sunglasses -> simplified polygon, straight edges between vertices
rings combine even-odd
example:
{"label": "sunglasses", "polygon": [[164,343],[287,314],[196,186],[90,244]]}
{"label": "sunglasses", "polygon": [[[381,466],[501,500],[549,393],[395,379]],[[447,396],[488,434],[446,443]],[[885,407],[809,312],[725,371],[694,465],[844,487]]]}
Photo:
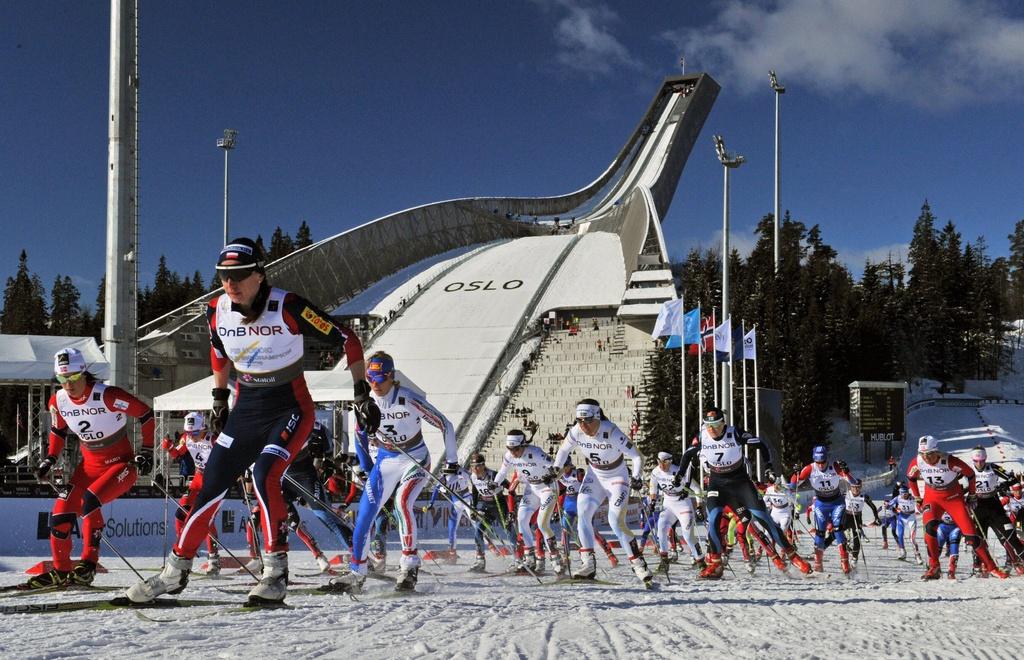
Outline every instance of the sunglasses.
{"label": "sunglasses", "polygon": [[577,417],[576,420],[579,423],[588,423],[596,420],[598,418],[594,417]]}
{"label": "sunglasses", "polygon": [[78,372],[65,375],[60,374],[56,374],[56,378],[59,383],[63,384],[76,382],[85,376],[85,372]]}
{"label": "sunglasses", "polygon": [[254,267],[252,268],[235,269],[225,270],[218,270],[217,273],[221,282],[229,281],[237,283],[248,279],[256,270]]}

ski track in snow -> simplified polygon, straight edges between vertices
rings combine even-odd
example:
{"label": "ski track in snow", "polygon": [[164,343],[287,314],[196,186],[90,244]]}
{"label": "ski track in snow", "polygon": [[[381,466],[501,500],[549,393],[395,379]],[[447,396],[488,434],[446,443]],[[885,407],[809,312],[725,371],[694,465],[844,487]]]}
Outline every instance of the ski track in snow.
{"label": "ski track in snow", "polygon": [[[584,584],[540,587],[531,577],[467,578],[464,566],[431,566],[421,573],[417,596],[389,597],[389,585],[370,580],[358,603],[343,595],[315,596],[295,594],[287,599],[294,609],[231,614],[225,606],[148,610],[147,615],[173,623],[144,622],[129,611],[1,615],[0,657],[38,658],[149,657],[272,658],[445,658],[491,660],[498,658],[832,658],[854,654],[874,658],[1020,658],[1019,612],[1024,600],[1024,577],[1001,580],[970,577],[970,550],[962,552],[959,580],[919,581],[924,567],[895,560],[896,550],[882,551],[878,529],[870,529],[871,540],[865,544],[868,572],[862,563],[852,578],[841,576],[835,549],[826,552],[826,580],[781,575],[762,561],[751,576],[737,558],[721,582],[698,581],[692,569],[673,564],[670,585],[658,575],[655,590],[644,591],[626,566],[606,569],[619,585]],[[217,591],[216,586],[244,587],[251,578],[235,577],[228,581],[193,580],[181,598],[244,601]],[[0,599],[2,605],[98,598],[95,594],[55,593]],[[118,569],[97,577],[97,584],[131,584],[133,573]],[[4,564],[24,570],[36,560],[29,558],[4,558]],[[293,566],[313,565],[308,552],[293,552]],[[7,570],[0,577],[7,583],[23,580],[22,572]],[[136,566],[153,566],[153,558],[136,558]],[[490,570],[502,568],[497,560],[491,560]],[[463,558],[472,555],[465,543]]]}
{"label": "ski track in snow", "polygon": [[[538,586],[532,577],[476,577],[465,573],[474,551],[468,538],[460,542],[461,566],[424,563],[416,596],[388,597],[391,586],[371,579],[358,603],[343,595],[317,596],[295,594],[287,599],[294,609],[231,614],[225,606],[148,610],[153,619],[172,619],[170,623],[143,621],[129,610],[0,615],[0,658],[259,658],[337,658],[345,660],[388,658],[442,658],[492,660],[510,658],[730,658],[980,658],[986,660],[1023,657],[1024,636],[1018,626],[1024,600],[1024,577],[982,579],[970,576],[971,550],[962,542],[958,580],[920,581],[923,566],[896,560],[895,542],[883,552],[879,528],[866,527],[865,559],[850,579],[840,574],[836,549],[825,552],[827,578],[803,579],[793,567],[786,577],[762,560],[752,576],[735,552],[732,567],[719,582],[698,581],[689,566],[673,565],[670,584],[657,575],[655,591],[643,590],[625,563],[613,569],[599,559],[600,577],[620,584]],[[914,455],[917,435],[934,433],[943,449],[963,453],[976,443],[999,444],[1008,461],[1024,460],[1024,406],[997,405],[981,408],[927,408],[911,414],[901,467]],[[252,578],[237,576],[223,581],[193,580],[181,598],[244,601],[244,592],[232,597],[216,589],[221,585],[244,589]],[[54,602],[117,596],[77,592],[0,598],[0,605]],[[42,558],[0,557],[0,584],[24,581],[24,570]],[[97,576],[97,585],[131,585],[136,576],[108,555],[102,561],[112,572]],[[291,552],[292,573],[316,570],[309,552]],[[159,558],[132,558],[136,567],[156,569]],[[806,534],[800,534],[800,549],[805,558],[812,554]],[[503,570],[507,561],[488,557],[488,570]],[[445,541],[427,538],[421,549],[438,549]],[[992,546],[998,562],[1004,560],[1004,549]],[[876,502],[888,493],[874,492]]]}

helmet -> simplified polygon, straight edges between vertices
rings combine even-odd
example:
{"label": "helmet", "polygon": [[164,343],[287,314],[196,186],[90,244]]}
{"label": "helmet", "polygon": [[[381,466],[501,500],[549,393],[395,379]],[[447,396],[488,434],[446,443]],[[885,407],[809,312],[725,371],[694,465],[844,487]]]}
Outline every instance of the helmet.
{"label": "helmet", "polygon": [[199,433],[207,429],[206,421],[202,412],[192,412],[185,415],[183,430],[187,433]]}
{"label": "helmet", "polygon": [[812,458],[814,462],[825,462],[827,459],[827,448],[823,445],[818,445],[813,448],[812,453]]}
{"label": "helmet", "polygon": [[905,486],[900,485],[899,490],[899,494],[902,495],[909,493],[909,489]]}
{"label": "helmet", "polygon": [[485,465],[485,460],[483,454],[479,453],[474,453],[471,457],[470,462],[470,466]]}
{"label": "helmet", "polygon": [[864,483],[859,479],[855,477],[849,477],[849,484],[851,488],[855,487],[860,488]]}
{"label": "helmet", "polygon": [[673,457],[671,453],[662,451],[657,453],[657,458],[659,462],[664,461],[671,461]]}
{"label": "helmet", "polygon": [[517,430],[512,430],[507,433],[505,441],[506,447],[510,449],[526,446],[528,443],[525,433],[523,431],[516,429]]}
{"label": "helmet", "polygon": [[923,454],[935,451],[938,451],[937,439],[931,435],[924,435],[919,438],[918,445],[918,451]]}
{"label": "helmet", "polygon": [[976,462],[987,462],[987,452],[985,448],[981,446],[978,446],[973,449],[972,455],[972,459]]}
{"label": "helmet", "polygon": [[1013,492],[1017,494],[1021,493],[1022,489],[1022,487],[1020,483],[1014,483],[1010,488]]}
{"label": "helmet", "polygon": [[55,375],[62,376],[74,373],[84,372],[87,367],[84,357],[78,349],[72,348],[65,348],[57,352],[54,357],[54,371]]}
{"label": "helmet", "polygon": [[725,424],[725,415],[723,410],[717,407],[710,407],[705,413],[703,417],[704,423],[711,426],[721,426]]}

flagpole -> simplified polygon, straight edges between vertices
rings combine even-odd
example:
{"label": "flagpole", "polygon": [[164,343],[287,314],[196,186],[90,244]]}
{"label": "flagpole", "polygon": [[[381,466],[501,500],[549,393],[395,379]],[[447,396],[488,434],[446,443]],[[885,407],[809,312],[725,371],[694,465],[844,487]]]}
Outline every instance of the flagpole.
{"label": "flagpole", "polygon": [[[760,436],[760,426],[759,421],[760,417],[758,376],[757,363],[756,332],[756,323],[753,327],[755,343],[754,346],[754,378],[755,398],[754,402],[755,408],[755,435]],[[757,473],[760,479],[761,471],[761,455],[758,451],[757,460]]]}
{"label": "flagpole", "polygon": [[729,349],[728,376],[728,382],[726,386],[728,390],[729,419],[731,424],[735,425],[737,421],[737,417],[734,412],[733,377],[733,366],[734,354],[733,348],[734,341],[732,336],[733,330],[731,316],[726,319],[728,335]]}
{"label": "flagpole", "polygon": [[[741,363],[743,374],[743,393],[742,397],[743,405],[743,427],[745,431],[749,429],[748,419],[747,388],[747,371],[745,366],[746,360],[744,354],[741,358],[742,362]],[[741,336],[745,337],[746,333],[745,324],[745,320],[741,320]]]}
{"label": "flagpole", "polygon": [[[703,322],[700,305],[698,305],[698,317],[700,340],[698,344],[698,420],[704,413],[703,394],[703,361],[704,345],[703,328],[699,327]],[[698,434],[700,429],[698,423]]]}
{"label": "flagpole", "polygon": [[[713,373],[714,399],[714,407],[720,407],[720,396],[719,387],[717,353],[713,343],[712,359]],[[717,328],[717,320],[713,309],[712,322],[713,328]]]}
{"label": "flagpole", "polygon": [[685,341],[685,301],[680,306],[680,345],[681,391],[681,453],[685,451],[686,443],[686,385],[685,362],[685,356],[687,349],[687,345]]}

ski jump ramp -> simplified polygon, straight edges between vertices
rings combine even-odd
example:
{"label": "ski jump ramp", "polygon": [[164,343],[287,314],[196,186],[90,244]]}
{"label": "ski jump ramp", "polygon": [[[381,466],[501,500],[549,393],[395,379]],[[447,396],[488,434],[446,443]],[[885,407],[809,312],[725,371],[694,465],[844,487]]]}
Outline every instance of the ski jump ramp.
{"label": "ski jump ramp", "polygon": [[[506,371],[517,365],[541,317],[552,311],[601,310],[641,325],[652,323],[662,302],[674,298],[668,255],[660,224],[673,198],[681,173],[720,88],[706,73],[665,78],[646,112],[608,168],[584,188],[561,196],[532,198],[466,198],[431,204],[391,214],[319,242],[268,265],[268,279],[276,286],[300,292],[340,317],[388,320],[368,341],[368,350],[386,350],[394,356],[397,364],[452,421],[465,448],[478,440],[494,410],[493,394]],[[145,382],[147,360],[176,371],[179,386],[209,373],[201,355],[194,359],[181,354],[182,336],[197,332],[203,321],[200,311],[209,295],[140,329],[140,380]],[[190,367],[196,377],[184,377]]]}

